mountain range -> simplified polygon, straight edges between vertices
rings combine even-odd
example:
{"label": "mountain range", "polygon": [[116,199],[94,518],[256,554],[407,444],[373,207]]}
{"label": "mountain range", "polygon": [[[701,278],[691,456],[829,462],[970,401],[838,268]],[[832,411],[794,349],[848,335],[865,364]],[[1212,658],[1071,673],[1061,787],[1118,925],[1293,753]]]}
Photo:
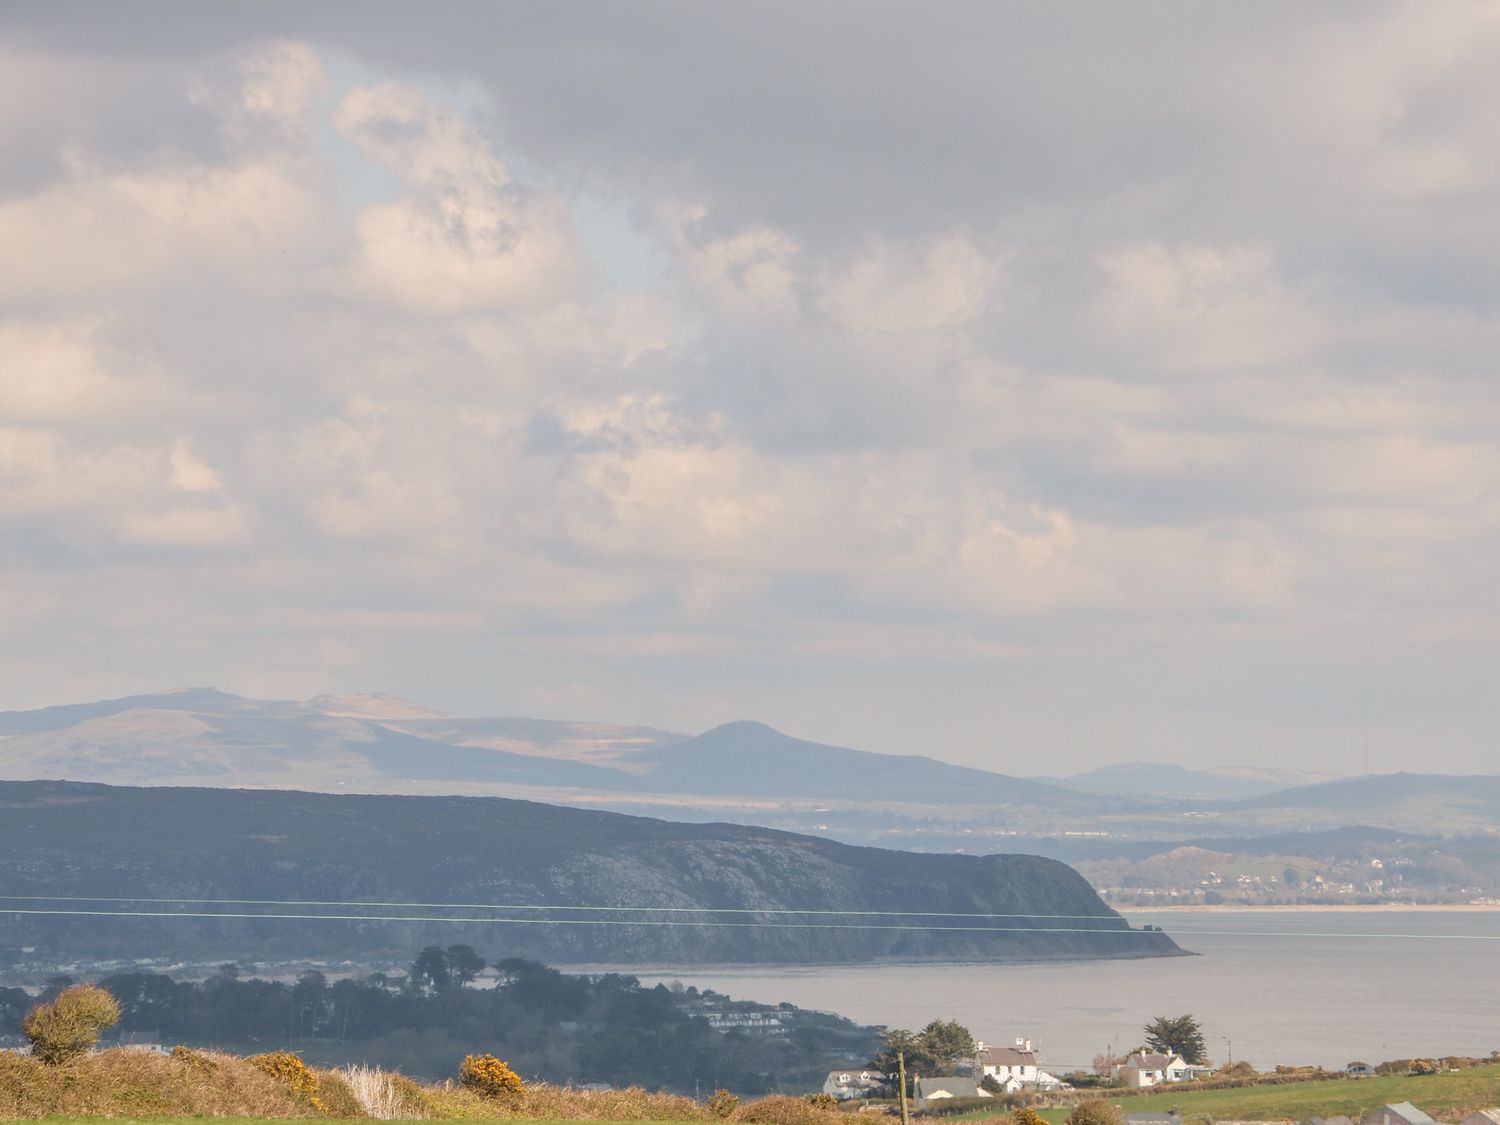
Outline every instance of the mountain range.
{"label": "mountain range", "polygon": [[0,779],[58,779],[132,785],[196,785],[380,793],[513,793],[527,790],[790,799],[825,798],[1006,804],[1041,800],[1080,808],[1096,804],[1092,797],[1053,785],[915,756],[883,755],[794,739],[760,723],[737,720],[694,737],[642,727],[515,718],[450,718],[389,696],[318,697],[304,702],[256,701],[211,689],[196,689],[30,711],[0,713]]}
{"label": "mountain range", "polygon": [[0,779],[81,781],[111,784],[293,789],[336,793],[507,796],[650,813],[686,820],[732,819],[798,831],[828,833],[846,841],[935,850],[1007,851],[1009,840],[1106,834],[1121,839],[1185,840],[1211,831],[1225,837],[1365,824],[1414,832],[1477,833],[1500,829],[1500,778],[1405,774],[1335,780],[1315,773],[1254,767],[1193,769],[1174,763],[1125,763],[1066,777],[1023,777],[948,763],[928,756],[880,754],[797,739],[758,722],[732,721],[695,736],[641,726],[499,717],[455,718],[388,695],[322,696],[304,701],[265,701],[203,688],[0,714]]}

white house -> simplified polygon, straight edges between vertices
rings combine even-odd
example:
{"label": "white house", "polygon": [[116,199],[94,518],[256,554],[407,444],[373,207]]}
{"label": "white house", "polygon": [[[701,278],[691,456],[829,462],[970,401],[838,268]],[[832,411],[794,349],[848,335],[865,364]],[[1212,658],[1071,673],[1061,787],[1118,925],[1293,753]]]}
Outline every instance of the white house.
{"label": "white house", "polygon": [[1166,1083],[1172,1083],[1184,1081],[1194,1076],[1194,1068],[1175,1053],[1136,1053],[1111,1069],[1111,1077],[1121,1081],[1127,1087],[1144,1088]]}
{"label": "white house", "polygon": [[1006,1094],[1024,1090],[1048,1090],[1062,1088],[1063,1082],[1040,1067],[1032,1041],[1019,1037],[1012,1048],[988,1045],[981,1041],[976,1044],[975,1072],[978,1079],[991,1076],[998,1081]]}
{"label": "white house", "polygon": [[829,1073],[822,1088],[822,1092],[840,1100],[877,1096],[884,1091],[888,1084],[887,1076],[878,1071],[867,1069],[833,1071]]}

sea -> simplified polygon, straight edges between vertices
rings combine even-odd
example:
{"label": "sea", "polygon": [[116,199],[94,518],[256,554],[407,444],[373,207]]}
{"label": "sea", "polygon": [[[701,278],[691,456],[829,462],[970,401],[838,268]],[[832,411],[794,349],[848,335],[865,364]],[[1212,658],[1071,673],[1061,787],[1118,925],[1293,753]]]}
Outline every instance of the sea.
{"label": "sea", "polygon": [[1018,1038],[1033,1039],[1044,1065],[1056,1073],[1089,1068],[1096,1056],[1140,1045],[1143,1024],[1154,1017],[1191,1013],[1201,1023],[1213,1062],[1247,1060],[1261,1070],[1282,1064],[1342,1067],[1351,1062],[1451,1055],[1486,1056],[1500,1047],[1500,911],[1274,911],[1244,909],[1226,913],[1127,912],[1132,925],[1159,925],[1195,956],[1152,959],[1012,964],[985,963],[800,966],[656,967],[630,970],[647,984],[677,981],[744,999],[836,1012],[862,1023],[919,1029],[932,1019],[957,1020],[986,1042],[1008,1045]]}

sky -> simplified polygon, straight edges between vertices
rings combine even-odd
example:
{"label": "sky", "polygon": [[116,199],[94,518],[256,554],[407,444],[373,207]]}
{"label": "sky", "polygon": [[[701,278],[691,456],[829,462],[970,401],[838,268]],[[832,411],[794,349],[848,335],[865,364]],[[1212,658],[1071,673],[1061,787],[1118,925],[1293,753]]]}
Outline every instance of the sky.
{"label": "sky", "polygon": [[0,14],[0,707],[13,709],[203,684],[265,698],[382,690],[449,711],[643,723],[690,732],[749,717],[805,738],[1037,775],[1124,761],[1490,773],[1500,695],[1500,447],[1500,9],[1489,3],[648,3],[8,3]]}

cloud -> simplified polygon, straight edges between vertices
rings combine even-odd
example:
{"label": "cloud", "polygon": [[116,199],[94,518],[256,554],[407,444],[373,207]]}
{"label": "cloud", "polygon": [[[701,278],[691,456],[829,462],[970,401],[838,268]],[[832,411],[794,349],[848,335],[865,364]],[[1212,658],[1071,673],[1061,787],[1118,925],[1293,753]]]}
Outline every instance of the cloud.
{"label": "cloud", "polygon": [[[1322,754],[1344,728],[1294,705],[1308,682],[1338,701],[1372,678],[1389,703],[1391,765],[1406,738],[1452,747],[1446,765],[1472,765],[1482,706],[1422,717],[1410,702],[1426,676],[1493,663],[1497,601],[1489,576],[1500,539],[1496,301],[1496,21],[1483,7],[1201,10],[1187,5],[1079,19],[1045,7],[681,9],[600,9],[586,25],[550,9],[469,7],[436,26],[395,7],[231,5],[66,21],[44,6],[14,5],[0,21],[0,243],[0,511],[11,706],[203,678],[270,692],[391,689],[457,712],[556,710],[687,727],[751,713],[833,740],[1025,769],[1016,748],[1041,745],[1079,766],[1115,753],[1200,760]],[[599,214],[633,238],[601,237]]]}

